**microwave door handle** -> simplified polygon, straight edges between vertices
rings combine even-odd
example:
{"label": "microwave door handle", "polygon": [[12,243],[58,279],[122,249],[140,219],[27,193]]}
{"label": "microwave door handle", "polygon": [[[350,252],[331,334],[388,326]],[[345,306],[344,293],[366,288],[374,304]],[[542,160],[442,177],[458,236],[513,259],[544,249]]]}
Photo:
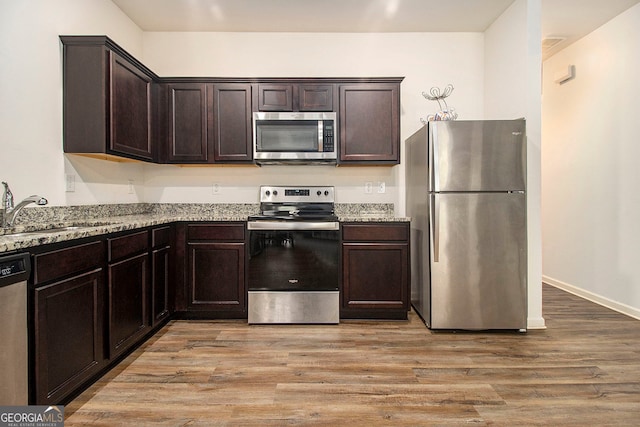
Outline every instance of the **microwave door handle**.
{"label": "microwave door handle", "polygon": [[319,153],[324,151],[324,146],[323,148],[324,142],[324,127],[323,120],[318,120],[318,149]]}

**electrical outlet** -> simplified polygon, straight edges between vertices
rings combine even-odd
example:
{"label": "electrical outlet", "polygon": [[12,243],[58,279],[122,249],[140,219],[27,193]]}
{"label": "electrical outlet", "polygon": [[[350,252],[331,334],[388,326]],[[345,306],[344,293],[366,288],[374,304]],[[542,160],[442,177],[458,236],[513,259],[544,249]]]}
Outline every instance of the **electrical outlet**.
{"label": "electrical outlet", "polygon": [[128,182],[128,194],[134,194],[134,180],[129,179]]}
{"label": "electrical outlet", "polygon": [[385,182],[378,182],[377,191],[380,194],[382,194],[386,192],[386,186]]}
{"label": "electrical outlet", "polygon": [[220,193],[220,188],[221,190],[220,184],[216,183],[214,183],[212,187],[212,194],[215,195],[219,195]]}
{"label": "electrical outlet", "polygon": [[65,191],[68,192],[75,192],[75,175],[73,174],[66,174],[65,179]]}
{"label": "electrical outlet", "polygon": [[371,194],[373,191],[373,183],[371,182],[365,182],[364,189],[364,193],[367,194]]}

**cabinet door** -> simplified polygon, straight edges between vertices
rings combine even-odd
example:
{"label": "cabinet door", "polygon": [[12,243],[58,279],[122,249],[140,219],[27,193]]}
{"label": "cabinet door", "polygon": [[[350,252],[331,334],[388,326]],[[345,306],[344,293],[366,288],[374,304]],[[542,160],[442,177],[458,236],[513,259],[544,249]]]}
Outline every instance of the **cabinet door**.
{"label": "cabinet door", "polygon": [[207,162],[207,112],[206,85],[202,83],[176,83],[167,85],[168,95],[168,136],[167,159],[171,163]]}
{"label": "cabinet door", "polygon": [[298,111],[334,111],[333,98],[333,85],[329,84],[324,84],[320,85],[314,84],[300,84],[297,88]]}
{"label": "cabinet door", "polygon": [[225,163],[252,162],[253,155],[252,146],[251,115],[251,84],[215,84],[212,93],[213,116],[209,121],[209,135],[210,145],[213,149],[212,156],[215,162]]}
{"label": "cabinet door", "polygon": [[111,66],[110,73],[110,150],[116,154],[125,154],[148,160],[152,160],[151,136],[152,116],[151,98],[152,82],[151,78],[142,72],[136,67],[114,52],[110,52],[110,62]]}
{"label": "cabinet door", "polygon": [[169,271],[170,247],[166,246],[152,251],[151,258],[151,280],[152,284],[151,289],[152,294],[151,299],[152,326],[155,326],[170,315],[169,296],[170,275]]}
{"label": "cabinet door", "polygon": [[147,331],[149,324],[147,309],[148,263],[148,253],[141,254],[110,265],[108,278],[109,300],[108,320],[109,332],[109,357],[112,359],[138,342]]}
{"label": "cabinet door", "polygon": [[91,272],[35,289],[34,294],[34,367],[35,403],[40,405],[49,404],[58,404],[67,396],[102,369],[105,362],[104,352],[103,313],[104,290],[103,269],[96,269]]}
{"label": "cabinet door", "polygon": [[189,309],[194,310],[245,313],[245,244],[240,242],[234,243],[198,243],[190,242],[188,246],[188,274],[190,297]]}
{"label": "cabinet door", "polygon": [[378,83],[380,84],[356,84],[340,86],[340,107],[339,116],[340,138],[340,162],[368,163],[375,164],[396,164],[400,162],[399,155],[400,138],[399,127],[399,84]]}
{"label": "cabinet door", "polygon": [[258,111],[279,111],[288,112],[293,111],[293,84],[258,84]]}
{"label": "cabinet door", "polygon": [[404,243],[343,243],[343,307],[348,309],[352,308],[371,309],[391,309],[408,310],[408,244]]}

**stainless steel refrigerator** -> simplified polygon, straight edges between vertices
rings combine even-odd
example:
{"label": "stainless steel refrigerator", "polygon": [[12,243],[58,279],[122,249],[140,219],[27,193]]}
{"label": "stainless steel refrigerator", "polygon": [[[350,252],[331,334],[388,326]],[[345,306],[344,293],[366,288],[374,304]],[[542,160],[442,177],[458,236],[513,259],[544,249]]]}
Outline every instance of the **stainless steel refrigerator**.
{"label": "stainless steel refrigerator", "polygon": [[527,321],[527,250],[526,227],[526,148],[525,119],[492,121],[431,121],[406,140],[406,157],[407,215],[411,217],[411,298],[413,307],[431,329],[489,330],[496,329],[526,330]]}

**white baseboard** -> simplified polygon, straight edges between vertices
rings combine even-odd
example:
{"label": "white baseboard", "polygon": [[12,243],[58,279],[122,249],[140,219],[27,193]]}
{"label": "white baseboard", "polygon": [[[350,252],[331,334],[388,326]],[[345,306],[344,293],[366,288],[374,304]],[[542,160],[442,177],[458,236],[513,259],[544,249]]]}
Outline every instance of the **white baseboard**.
{"label": "white baseboard", "polygon": [[640,309],[632,307],[580,288],[550,277],[543,275],[543,283],[553,286],[590,301],[620,313],[631,317],[640,320]]}
{"label": "white baseboard", "polygon": [[536,330],[542,329],[546,329],[545,319],[542,317],[534,318],[528,317],[527,320],[527,329],[529,330],[538,329]]}

